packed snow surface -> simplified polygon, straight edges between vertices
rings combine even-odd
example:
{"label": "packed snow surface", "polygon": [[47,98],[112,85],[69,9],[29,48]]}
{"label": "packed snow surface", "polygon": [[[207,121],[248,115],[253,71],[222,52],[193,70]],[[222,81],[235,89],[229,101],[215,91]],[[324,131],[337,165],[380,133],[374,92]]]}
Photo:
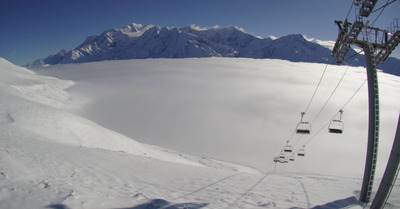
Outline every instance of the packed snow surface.
{"label": "packed snow surface", "polygon": [[[320,64],[298,63],[274,60],[212,58],[200,59],[159,59],[116,61],[51,66],[43,68],[38,74],[24,68],[15,66],[0,57],[0,208],[127,208],[350,208],[361,208],[362,204],[355,199],[360,189],[366,144],[366,88],[362,87],[360,91],[345,108],[346,129],[342,136],[332,136],[322,132],[307,145],[307,155],[288,164],[275,166],[271,159],[280,152],[300,118],[300,111],[304,111],[325,66]],[[382,111],[381,120],[381,137],[378,170],[381,176],[391,148],[399,110],[399,77],[379,73]],[[314,130],[318,131],[323,125],[347,100],[365,80],[365,73],[363,68],[350,68],[335,95],[321,114],[321,123],[316,120]],[[342,66],[328,66],[327,76],[321,84],[322,94],[316,94],[316,106],[321,106],[329,95],[322,93],[331,91],[348,67]],[[397,182],[387,208],[396,208],[400,206],[400,190]],[[296,136],[291,140],[297,148],[310,138]],[[220,159],[231,163],[214,160],[208,157]]]}

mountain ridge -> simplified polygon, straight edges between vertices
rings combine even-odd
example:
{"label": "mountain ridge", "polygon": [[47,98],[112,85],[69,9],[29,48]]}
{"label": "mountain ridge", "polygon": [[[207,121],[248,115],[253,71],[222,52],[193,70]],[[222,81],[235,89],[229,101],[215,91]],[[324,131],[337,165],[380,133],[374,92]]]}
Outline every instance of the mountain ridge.
{"label": "mountain ridge", "polygon": [[[119,29],[113,28],[105,31],[98,35],[89,36],[78,46],[71,50],[62,50],[58,53],[49,56],[29,63],[24,66],[32,68],[48,65],[76,63],[110,60],[142,59],[151,58],[180,58],[203,57],[238,57],[262,59],[266,58],[281,59],[296,62],[306,62],[336,64],[335,59],[330,56],[331,50],[321,44],[308,40],[302,34],[292,34],[275,39],[269,38],[262,38],[254,36],[248,33],[243,29],[235,26],[204,28],[193,25],[180,28],[174,27],[165,27],[132,23]],[[400,76],[400,60],[393,58],[389,58],[385,64],[378,67],[385,72]],[[356,53],[352,48],[345,64],[353,66],[364,66],[364,56]]]}

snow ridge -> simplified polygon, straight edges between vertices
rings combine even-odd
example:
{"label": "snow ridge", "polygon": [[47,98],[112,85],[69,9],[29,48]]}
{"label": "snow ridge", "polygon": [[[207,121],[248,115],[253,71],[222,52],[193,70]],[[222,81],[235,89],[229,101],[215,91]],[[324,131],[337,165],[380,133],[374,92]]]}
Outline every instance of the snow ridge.
{"label": "snow ridge", "polygon": [[132,154],[175,163],[190,165],[211,167],[216,164],[229,170],[240,170],[248,172],[254,172],[254,170],[233,164],[204,159],[200,157],[185,155],[164,148],[142,144],[130,138],[116,132],[106,129],[91,121],[70,112],[70,109],[79,108],[72,97],[64,90],[76,84],[72,81],[66,81],[51,77],[39,75],[25,68],[16,66],[0,57],[0,130],[4,133],[12,133],[21,137],[28,137],[43,141],[78,147],[82,147],[102,149]]}

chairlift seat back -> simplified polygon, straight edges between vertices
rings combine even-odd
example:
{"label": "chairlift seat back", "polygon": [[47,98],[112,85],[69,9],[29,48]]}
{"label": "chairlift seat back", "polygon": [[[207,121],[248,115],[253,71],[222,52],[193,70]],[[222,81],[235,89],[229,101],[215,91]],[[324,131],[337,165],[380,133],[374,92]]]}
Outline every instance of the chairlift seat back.
{"label": "chairlift seat back", "polygon": [[342,121],[338,120],[332,120],[332,121],[329,126],[328,131],[331,133],[335,133],[342,134],[343,132],[344,126]]}
{"label": "chairlift seat back", "polygon": [[343,132],[343,130],[339,129],[329,128],[329,132],[331,133],[335,133],[342,134]]}
{"label": "chairlift seat back", "polygon": [[311,130],[311,126],[310,123],[306,122],[299,122],[296,128],[296,133],[299,134],[310,134]]}
{"label": "chairlift seat back", "polygon": [[285,152],[291,153],[293,150],[292,146],[288,146],[290,145],[286,146],[284,149],[284,153]]}

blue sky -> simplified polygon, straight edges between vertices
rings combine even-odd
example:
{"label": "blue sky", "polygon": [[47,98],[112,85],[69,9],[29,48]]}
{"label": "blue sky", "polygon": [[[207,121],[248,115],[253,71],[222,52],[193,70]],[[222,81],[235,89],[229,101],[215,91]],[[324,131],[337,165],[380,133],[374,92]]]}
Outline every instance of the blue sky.
{"label": "blue sky", "polygon": [[[73,49],[85,40],[87,36],[97,34],[111,28],[120,28],[133,22],[146,25],[150,24],[164,26],[181,27],[193,24],[203,27],[235,25],[244,29],[251,34],[263,37],[267,37],[271,35],[279,37],[290,34],[301,34],[321,40],[336,40],[338,30],[333,20],[343,20],[348,13],[352,0],[215,0],[0,0],[0,56],[16,64],[20,65],[58,52],[62,49]],[[396,1],[385,9],[374,26],[382,28],[386,28],[395,17],[400,19],[400,1]],[[386,3],[386,0],[380,0],[376,8]],[[350,12],[349,20],[354,20],[354,11]],[[395,56],[400,57],[399,49],[395,49]],[[372,22],[380,12],[376,12],[371,18]]]}

